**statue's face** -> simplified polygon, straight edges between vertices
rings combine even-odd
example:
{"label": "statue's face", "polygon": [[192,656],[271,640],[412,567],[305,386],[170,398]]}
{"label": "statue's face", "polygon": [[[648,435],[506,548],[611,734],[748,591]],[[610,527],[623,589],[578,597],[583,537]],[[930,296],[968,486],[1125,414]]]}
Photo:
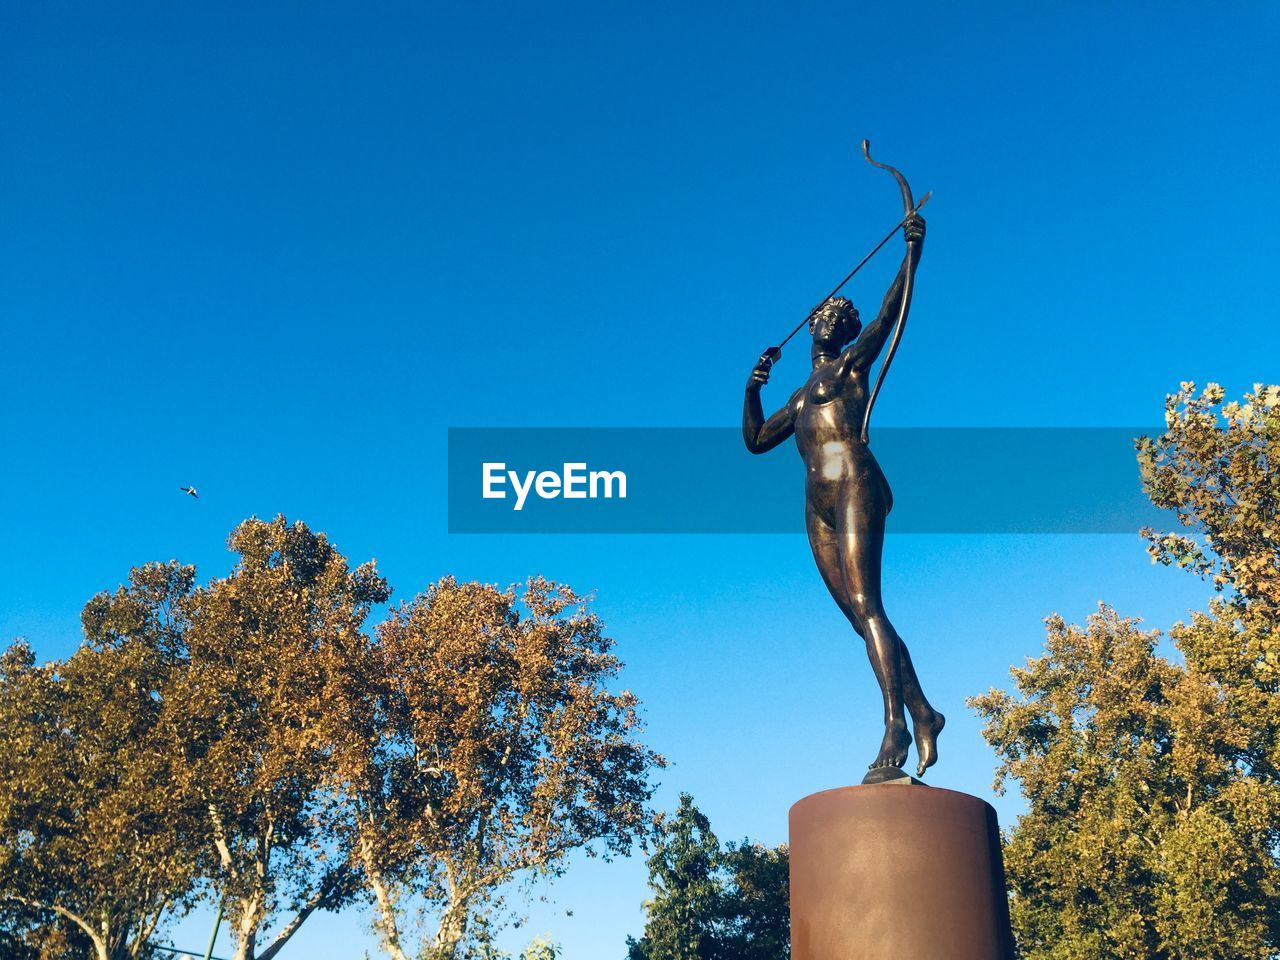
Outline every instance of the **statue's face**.
{"label": "statue's face", "polygon": [[837,351],[857,336],[861,328],[860,320],[856,308],[849,307],[847,311],[841,311],[834,306],[826,306],[810,319],[809,327],[815,344],[820,347]]}

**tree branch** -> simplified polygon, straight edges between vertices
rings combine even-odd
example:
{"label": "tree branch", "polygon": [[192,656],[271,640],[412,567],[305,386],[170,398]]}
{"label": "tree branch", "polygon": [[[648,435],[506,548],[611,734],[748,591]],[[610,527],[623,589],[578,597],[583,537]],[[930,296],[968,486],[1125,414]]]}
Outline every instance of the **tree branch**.
{"label": "tree branch", "polygon": [[147,944],[160,920],[171,904],[171,900],[165,900],[148,920],[145,916],[140,920],[137,938],[133,947],[130,952],[132,956],[137,957],[143,945]]}
{"label": "tree branch", "polygon": [[277,935],[269,946],[257,956],[257,960],[272,960],[305,921],[315,910],[323,907],[350,874],[350,866],[342,865],[328,875],[313,895]]}
{"label": "tree branch", "polygon": [[26,898],[16,894],[6,893],[3,897],[35,909],[52,911],[72,921],[86,933],[97,947],[101,950],[106,944],[101,934],[95,932],[93,926],[72,911],[57,904],[47,903]]}
{"label": "tree branch", "polygon": [[225,829],[216,805],[211,802],[208,807],[213,829],[213,841],[223,867],[229,876],[235,878],[237,875],[226,839]]}

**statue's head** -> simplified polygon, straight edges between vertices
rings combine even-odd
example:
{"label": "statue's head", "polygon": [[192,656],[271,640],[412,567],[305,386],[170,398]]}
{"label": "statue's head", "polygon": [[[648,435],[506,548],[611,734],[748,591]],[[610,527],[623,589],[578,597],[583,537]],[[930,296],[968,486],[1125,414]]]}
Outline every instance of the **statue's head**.
{"label": "statue's head", "polygon": [[838,353],[847,344],[856,339],[862,329],[859,314],[853,303],[844,297],[836,296],[825,301],[810,317],[809,326],[813,339],[815,351],[827,353]]}

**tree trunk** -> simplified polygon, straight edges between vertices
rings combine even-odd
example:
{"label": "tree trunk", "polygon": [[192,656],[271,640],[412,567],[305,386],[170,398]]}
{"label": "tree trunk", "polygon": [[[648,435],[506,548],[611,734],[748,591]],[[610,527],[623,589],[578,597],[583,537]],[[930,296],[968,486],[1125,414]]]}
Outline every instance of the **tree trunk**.
{"label": "tree trunk", "polygon": [[410,960],[401,946],[394,899],[382,873],[377,867],[371,847],[367,840],[361,840],[361,857],[365,870],[366,881],[375,898],[376,904],[376,917],[374,925],[384,948],[394,960]]}
{"label": "tree trunk", "polygon": [[255,893],[247,902],[243,902],[239,920],[235,927],[234,944],[232,960],[254,960],[256,949],[256,937],[261,917],[261,894]]}
{"label": "tree trunk", "polygon": [[127,933],[122,934],[112,931],[103,936],[107,946],[106,955],[110,960],[129,960],[134,953],[129,942]]}
{"label": "tree trunk", "polygon": [[256,930],[248,933],[237,931],[235,938],[232,960],[254,960],[256,945]]}
{"label": "tree trunk", "polygon": [[466,935],[468,915],[468,905],[466,901],[460,902],[451,901],[442,916],[433,944],[432,960],[453,960],[457,955],[458,948]]}

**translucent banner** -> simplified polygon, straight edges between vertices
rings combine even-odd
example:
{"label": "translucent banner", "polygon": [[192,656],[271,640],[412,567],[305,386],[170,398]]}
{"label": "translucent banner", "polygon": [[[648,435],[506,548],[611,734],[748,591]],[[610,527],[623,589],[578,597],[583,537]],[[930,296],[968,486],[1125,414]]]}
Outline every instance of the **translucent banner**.
{"label": "translucent banner", "polygon": [[[450,428],[448,436],[448,524],[450,533],[804,533],[805,469],[792,440],[761,456],[748,453],[736,428]],[[880,428],[873,430],[871,448],[893,490],[894,506],[888,520],[888,533],[1133,533],[1143,526],[1170,525],[1171,517],[1155,509],[1143,494],[1133,444],[1138,435],[1158,436],[1160,428]]]}

